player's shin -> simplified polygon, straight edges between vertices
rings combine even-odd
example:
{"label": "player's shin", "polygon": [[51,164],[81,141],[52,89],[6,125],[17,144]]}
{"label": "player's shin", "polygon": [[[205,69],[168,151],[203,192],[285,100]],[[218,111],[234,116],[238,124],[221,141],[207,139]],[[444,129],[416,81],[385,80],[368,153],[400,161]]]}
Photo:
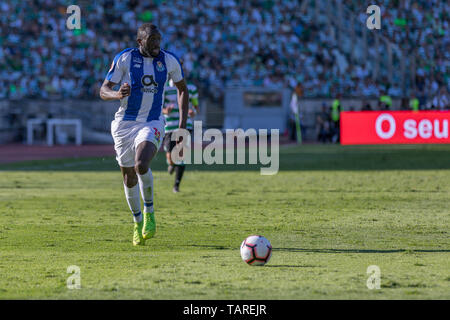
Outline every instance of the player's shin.
{"label": "player's shin", "polygon": [[139,192],[139,188],[138,184],[130,188],[124,184],[124,189],[127,202],[133,215],[134,224],[133,237],[133,245],[144,245],[145,241],[142,234],[143,224],[143,216],[141,212],[141,206]]}
{"label": "player's shin", "polygon": [[175,186],[179,186],[185,170],[185,166],[184,164],[182,165],[176,165],[175,170],[176,174],[175,179]]}
{"label": "player's shin", "polygon": [[144,202],[144,213],[147,212],[153,212],[153,178],[152,171],[149,169],[144,175],[137,174],[139,182],[139,186],[142,198]]}
{"label": "player's shin", "polygon": [[156,230],[156,223],[154,215],[153,202],[153,176],[150,168],[146,173],[142,175],[138,174],[139,184],[140,189],[142,197],[144,201],[144,214],[143,237],[145,239],[149,239],[155,234]]}
{"label": "player's shin", "polygon": [[139,192],[139,188],[137,184],[133,187],[129,188],[124,183],[124,186],[125,196],[129,207],[133,215],[133,218],[134,222],[138,223],[142,221],[141,205],[140,201]]}

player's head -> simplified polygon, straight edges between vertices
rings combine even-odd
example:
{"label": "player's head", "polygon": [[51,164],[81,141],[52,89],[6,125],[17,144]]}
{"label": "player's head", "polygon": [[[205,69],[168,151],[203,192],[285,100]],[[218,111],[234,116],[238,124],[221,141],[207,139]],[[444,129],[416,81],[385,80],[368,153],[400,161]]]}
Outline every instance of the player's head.
{"label": "player's head", "polygon": [[140,51],[143,55],[155,57],[159,54],[160,50],[160,46],[162,37],[160,32],[157,26],[149,23],[145,23],[138,28],[137,35],[137,43],[138,41]]}

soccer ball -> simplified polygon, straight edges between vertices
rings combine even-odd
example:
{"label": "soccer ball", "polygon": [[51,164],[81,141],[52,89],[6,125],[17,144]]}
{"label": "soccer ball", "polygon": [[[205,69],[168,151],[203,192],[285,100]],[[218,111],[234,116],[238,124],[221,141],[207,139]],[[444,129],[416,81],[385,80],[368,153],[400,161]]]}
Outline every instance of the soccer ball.
{"label": "soccer ball", "polygon": [[264,237],[260,235],[253,235],[246,238],[242,243],[240,249],[241,257],[247,264],[255,266],[261,266],[266,264],[270,260],[272,252],[272,247],[269,241]]}

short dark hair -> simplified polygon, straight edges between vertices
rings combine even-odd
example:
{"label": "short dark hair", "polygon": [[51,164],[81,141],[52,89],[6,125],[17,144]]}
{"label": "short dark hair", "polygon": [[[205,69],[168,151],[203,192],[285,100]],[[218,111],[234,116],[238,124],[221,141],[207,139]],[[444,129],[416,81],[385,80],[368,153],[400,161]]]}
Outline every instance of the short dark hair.
{"label": "short dark hair", "polygon": [[146,36],[152,33],[156,33],[154,32],[160,33],[160,32],[157,26],[153,24],[149,23],[144,23],[138,28],[137,35],[137,39],[142,39]]}

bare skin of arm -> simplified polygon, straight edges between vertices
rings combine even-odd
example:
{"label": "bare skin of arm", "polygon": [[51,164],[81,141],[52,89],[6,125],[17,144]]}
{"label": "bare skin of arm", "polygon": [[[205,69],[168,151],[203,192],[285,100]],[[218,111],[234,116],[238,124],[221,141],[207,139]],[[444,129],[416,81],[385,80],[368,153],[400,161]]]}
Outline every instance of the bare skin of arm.
{"label": "bare skin of arm", "polygon": [[187,129],[186,128],[186,124],[188,116],[189,104],[189,94],[187,86],[185,81],[184,79],[180,81],[175,83],[175,85],[177,88],[177,94],[178,104],[180,107],[180,113],[179,128]]}
{"label": "bare skin of arm", "polygon": [[100,96],[102,100],[107,100],[105,101],[114,100],[119,100],[124,98],[131,95],[131,88],[129,84],[127,83],[123,83],[119,89],[118,91],[111,89],[117,84],[108,80],[105,80],[102,85],[100,91]]}

